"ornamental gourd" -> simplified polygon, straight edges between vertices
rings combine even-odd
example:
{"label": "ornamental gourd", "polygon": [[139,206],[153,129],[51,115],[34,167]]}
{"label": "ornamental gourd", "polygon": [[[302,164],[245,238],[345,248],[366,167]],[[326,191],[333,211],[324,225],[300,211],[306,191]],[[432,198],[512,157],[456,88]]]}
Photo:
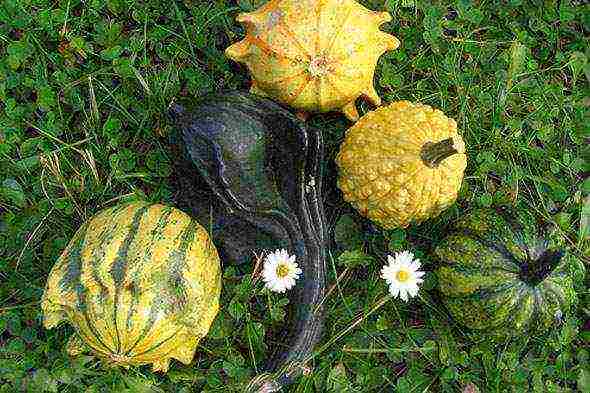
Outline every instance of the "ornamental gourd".
{"label": "ornamental gourd", "polygon": [[336,160],[339,170],[338,185],[346,199],[362,214],[386,229],[406,227],[412,222],[419,222],[436,215],[454,203],[461,185],[466,164],[465,145],[457,130],[457,125],[454,120],[446,117],[441,111],[422,104],[400,101],[378,109],[365,115],[347,131]]}
{"label": "ornamental gourd", "polygon": [[88,349],[111,364],[124,366],[152,364],[154,371],[167,371],[170,359],[174,358],[186,364],[191,362],[198,342],[206,335],[218,311],[221,284],[219,257],[204,228],[177,208],[140,202],[134,202],[116,206],[102,211],[85,223],[77,232],[51,271],[42,301],[45,328],[51,328],[67,320],[76,330],[68,345],[69,354],[75,355]]}
{"label": "ornamental gourd", "polygon": [[353,0],[272,0],[254,12],[240,14],[236,20],[245,26],[246,36],[243,40],[227,48],[226,56],[247,66],[253,76],[252,93],[268,96],[299,110],[313,112],[342,111],[351,120],[359,119],[354,100],[364,94],[374,105],[380,105],[381,101],[373,86],[374,71],[378,59],[385,51],[396,49],[400,40],[379,30],[379,26],[392,19],[388,12],[375,12],[367,9]]}
{"label": "ornamental gourd", "polygon": [[524,211],[481,209],[468,214],[456,223],[454,232],[445,238],[435,249],[434,254],[441,264],[437,270],[438,286],[443,301],[456,321],[469,328],[503,334],[519,334],[525,331],[535,331],[550,328],[571,309],[576,300],[575,283],[584,277],[584,266],[578,259],[563,250],[556,239],[547,237],[547,230],[539,227],[530,213]]}
{"label": "ornamental gourd", "polygon": [[[273,346],[274,356],[268,356],[266,364],[259,365],[260,373],[245,388],[245,392],[277,392],[311,369],[314,358],[314,349],[321,337],[324,324],[324,306],[326,277],[325,264],[327,229],[322,203],[322,175],[323,147],[321,132],[301,121],[290,112],[269,99],[239,92],[233,92],[185,100],[170,107],[170,114],[174,121],[175,130],[170,137],[172,150],[176,152],[178,167],[186,175],[176,195],[184,195],[190,202],[192,216],[202,217],[211,228],[215,241],[223,251],[235,250],[225,256],[240,254],[252,255],[263,244],[274,244],[274,248],[284,248],[295,254],[303,275],[296,285],[290,292],[291,304],[286,322],[274,336],[284,345]],[[264,243],[260,242],[262,233],[268,235]],[[207,190],[209,195],[204,197],[198,190]]]}

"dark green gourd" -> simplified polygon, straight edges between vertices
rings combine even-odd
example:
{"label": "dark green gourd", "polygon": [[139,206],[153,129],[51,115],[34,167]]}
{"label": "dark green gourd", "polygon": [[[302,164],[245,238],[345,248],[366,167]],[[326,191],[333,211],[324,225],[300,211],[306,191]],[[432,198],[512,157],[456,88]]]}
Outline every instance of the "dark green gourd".
{"label": "dark green gourd", "polygon": [[[287,110],[269,100],[244,93],[228,93],[208,97],[190,104],[172,105],[170,110],[178,132],[171,144],[178,153],[179,163],[185,155],[191,164],[180,169],[185,172],[178,174],[179,193],[185,193],[185,200],[193,193],[189,208],[199,220],[211,223],[213,227],[213,239],[222,254],[235,260],[250,255],[264,243],[283,246],[294,253],[304,274],[293,291],[294,302],[292,324],[289,328],[283,351],[279,351],[268,364],[268,372],[255,378],[249,386],[249,391],[270,392],[279,390],[307,369],[314,346],[320,339],[324,320],[322,304],[325,288],[325,220],[321,200],[321,174],[322,146],[321,135],[317,130],[309,129]],[[195,184],[199,181],[206,184],[206,190]]]}
{"label": "dark green gourd", "polygon": [[577,277],[583,277],[583,265],[579,260],[559,247],[549,237],[545,229],[538,227],[532,215],[524,211],[481,209],[470,213],[456,223],[455,230],[436,247],[435,254],[442,264],[437,270],[439,289],[443,300],[454,319],[469,328],[505,334],[519,334],[544,330],[553,326],[576,302],[574,283]]}

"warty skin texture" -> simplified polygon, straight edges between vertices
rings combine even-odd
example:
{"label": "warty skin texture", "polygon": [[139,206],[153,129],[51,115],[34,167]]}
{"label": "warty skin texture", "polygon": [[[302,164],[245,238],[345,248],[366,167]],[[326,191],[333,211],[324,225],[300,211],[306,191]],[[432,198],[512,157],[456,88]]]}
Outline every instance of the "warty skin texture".
{"label": "warty skin texture", "polygon": [[[352,204],[363,216],[367,217],[385,229],[408,226],[411,222],[420,222],[439,214],[456,200],[462,181],[467,161],[464,142],[458,133],[456,121],[445,116],[443,112],[425,105],[401,101],[377,109],[364,116],[348,130],[336,159],[339,170],[338,185],[344,195],[344,199]],[[430,164],[424,160],[424,146],[439,143],[446,141],[456,153],[449,156],[430,153],[431,157],[437,157],[440,162]]]}

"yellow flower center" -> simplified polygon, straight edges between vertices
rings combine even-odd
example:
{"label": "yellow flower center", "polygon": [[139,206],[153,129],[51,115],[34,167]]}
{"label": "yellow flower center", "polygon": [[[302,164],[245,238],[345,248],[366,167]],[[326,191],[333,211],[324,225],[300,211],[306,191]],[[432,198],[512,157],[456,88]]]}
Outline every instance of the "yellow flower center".
{"label": "yellow flower center", "polygon": [[286,264],[282,264],[282,263],[278,265],[276,269],[276,273],[278,278],[286,278],[289,273],[289,268]]}
{"label": "yellow flower center", "polygon": [[410,274],[405,270],[399,270],[396,274],[396,280],[403,283],[404,282],[405,282],[410,278]]}

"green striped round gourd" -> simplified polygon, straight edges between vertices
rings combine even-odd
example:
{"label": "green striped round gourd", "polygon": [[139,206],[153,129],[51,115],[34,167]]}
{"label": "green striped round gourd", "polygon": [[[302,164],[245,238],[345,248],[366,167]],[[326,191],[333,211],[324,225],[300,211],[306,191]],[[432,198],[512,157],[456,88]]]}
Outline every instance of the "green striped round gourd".
{"label": "green striped round gourd", "polygon": [[68,351],[73,355],[88,349],[109,363],[123,366],[152,364],[153,370],[166,372],[172,357],[188,365],[193,357],[199,340],[206,335],[218,311],[221,286],[219,257],[205,229],[183,212],[172,207],[142,202],[132,202],[104,210],[93,217],[78,230],[50,273],[42,301],[45,328],[51,328],[67,320],[76,331],[68,344]]}
{"label": "green striped round gourd", "polygon": [[554,238],[548,239],[546,231],[538,227],[532,215],[526,212],[507,210],[480,209],[466,215],[456,223],[454,232],[447,236],[435,249],[434,254],[441,263],[437,270],[438,286],[443,301],[454,319],[468,328],[502,334],[521,334],[526,331],[545,330],[555,324],[577,301],[574,283],[578,277],[583,277],[583,264],[576,258],[559,247]]}

